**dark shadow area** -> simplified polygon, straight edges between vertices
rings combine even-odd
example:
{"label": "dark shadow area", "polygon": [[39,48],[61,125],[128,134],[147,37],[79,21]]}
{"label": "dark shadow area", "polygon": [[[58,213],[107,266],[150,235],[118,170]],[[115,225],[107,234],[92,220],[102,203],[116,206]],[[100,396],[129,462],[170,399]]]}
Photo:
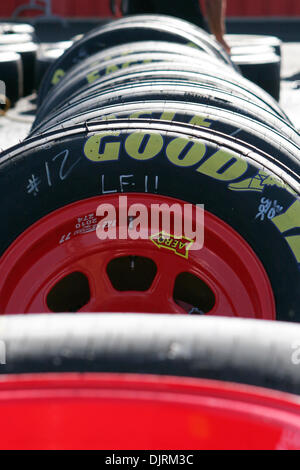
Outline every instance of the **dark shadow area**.
{"label": "dark shadow area", "polygon": [[[230,34],[247,34],[270,35],[277,36],[285,42],[295,42],[300,41],[300,17],[290,18],[281,18],[277,17],[265,18],[235,18],[233,17],[226,20],[227,32]],[[69,40],[79,33],[86,33],[97,26],[103,25],[113,20],[113,18],[101,18],[71,19],[61,18],[61,21],[54,21],[23,18],[19,18],[20,22],[27,22],[33,24],[36,28],[37,39],[41,42],[55,42]],[[12,21],[11,18],[5,21]]]}
{"label": "dark shadow area", "polygon": [[52,288],[47,297],[47,305],[50,311],[59,313],[60,312],[75,312],[79,310],[89,302],[90,298],[90,289],[88,280],[86,276],[79,272],[73,272],[62,279]]}
{"label": "dark shadow area", "polygon": [[107,273],[113,287],[118,291],[146,291],[150,289],[157,272],[157,267],[153,260],[145,257],[137,256],[128,256],[116,258],[110,261],[107,267]]}
{"label": "dark shadow area", "polygon": [[300,41],[300,17],[290,18],[270,17],[272,18],[228,18],[226,22],[227,28],[227,33],[232,34],[246,34],[269,35],[278,37],[285,42],[296,42]]}
{"label": "dark shadow area", "polygon": [[108,18],[104,19],[98,18],[94,20],[67,20],[60,22],[36,21],[34,25],[36,29],[36,34],[39,42],[47,42],[47,43],[63,41],[71,39],[78,34],[84,34],[94,28],[105,24],[112,20]]}

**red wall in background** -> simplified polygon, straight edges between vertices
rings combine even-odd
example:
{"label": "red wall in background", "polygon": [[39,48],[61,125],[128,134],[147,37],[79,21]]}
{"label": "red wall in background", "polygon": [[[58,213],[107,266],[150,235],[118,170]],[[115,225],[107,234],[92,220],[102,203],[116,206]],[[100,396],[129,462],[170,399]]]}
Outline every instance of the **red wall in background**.
{"label": "red wall in background", "polygon": [[[227,0],[227,16],[300,16],[300,0]],[[52,0],[52,5],[53,13],[59,15],[69,17],[80,17],[111,16],[109,4],[109,0]],[[10,17],[17,6],[24,4],[28,4],[30,0],[2,0],[0,6],[0,17]],[[43,0],[39,1],[43,4]]]}
{"label": "red wall in background", "polygon": [[300,16],[300,0],[227,0],[227,16]]}
{"label": "red wall in background", "polygon": [[[52,0],[52,11],[54,15],[59,15],[67,17],[84,17],[111,16],[110,8],[109,4],[110,4],[109,0]],[[20,5],[29,4],[29,0],[2,0],[0,3],[0,17],[10,17],[15,9]],[[28,16],[36,16],[37,13],[31,12],[28,10]],[[43,5],[43,0],[38,0],[35,2]]]}

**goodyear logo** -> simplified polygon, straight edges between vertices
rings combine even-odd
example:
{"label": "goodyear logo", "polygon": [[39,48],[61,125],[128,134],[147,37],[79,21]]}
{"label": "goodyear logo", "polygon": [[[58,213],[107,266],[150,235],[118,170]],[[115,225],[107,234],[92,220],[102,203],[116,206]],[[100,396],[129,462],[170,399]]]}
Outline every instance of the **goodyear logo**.
{"label": "goodyear logo", "polygon": [[228,186],[230,190],[239,191],[246,191],[263,192],[265,187],[270,186],[275,186],[283,188],[294,194],[296,193],[284,183],[265,172],[261,170],[253,177],[245,179],[237,183],[232,183]]}
{"label": "goodyear logo", "polygon": [[150,239],[158,248],[162,248],[167,249],[173,251],[177,255],[187,259],[189,254],[189,250],[192,245],[194,241],[186,237],[182,237],[179,239],[174,236],[175,235],[168,234],[164,232],[159,233],[151,236]]}
{"label": "goodyear logo", "polygon": [[[99,163],[118,161],[122,153],[123,148],[129,157],[140,162],[149,161],[155,158],[163,152],[164,157],[173,165],[179,168],[194,168],[195,172],[226,184],[229,190],[263,193],[265,188],[278,187],[294,195],[297,193],[280,179],[271,175],[263,170],[257,170],[254,176],[250,177],[246,176],[249,165],[248,161],[235,152],[227,151],[227,149],[219,148],[211,155],[207,155],[207,147],[204,141],[192,138],[176,137],[170,140],[155,132],[134,132],[128,135],[123,143],[121,131],[110,131],[91,135],[86,141],[84,147],[84,155],[90,162]],[[283,213],[271,219],[289,245],[299,264],[300,262],[300,235],[296,234],[284,233],[288,230],[299,228],[300,200],[296,199],[294,203]],[[155,244],[160,248],[166,248],[172,250],[176,254],[187,258],[191,240],[179,240],[170,235],[165,238],[158,239],[156,235]]]}

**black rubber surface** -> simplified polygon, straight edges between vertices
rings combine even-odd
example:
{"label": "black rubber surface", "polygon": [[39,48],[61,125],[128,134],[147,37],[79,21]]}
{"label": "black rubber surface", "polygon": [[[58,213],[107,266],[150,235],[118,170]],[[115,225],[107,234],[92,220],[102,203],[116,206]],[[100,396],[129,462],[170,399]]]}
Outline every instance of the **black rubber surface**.
{"label": "black rubber surface", "polygon": [[[51,67],[41,86],[38,102],[40,104],[53,86],[58,72],[62,75],[68,71],[71,67],[85,58],[101,50],[104,50],[115,45],[122,44],[129,42],[151,40],[168,41],[183,44],[190,44],[203,50],[215,57],[220,57],[219,51],[215,49],[211,40],[206,42],[198,37],[179,29],[175,29],[174,25],[144,20],[139,22],[122,23],[117,21],[92,31],[86,35],[80,40],[75,42],[73,46]],[[226,62],[226,57],[223,57],[223,63],[228,63],[231,61]]]}
{"label": "black rubber surface", "polygon": [[168,24],[177,30],[181,30],[188,33],[191,33],[200,40],[205,42],[212,47],[217,51],[218,57],[235,68],[235,64],[232,62],[230,57],[221,45],[216,41],[215,37],[209,34],[203,26],[202,19],[200,25],[195,24],[197,19],[193,18],[191,21],[181,18],[175,16],[171,16],[167,14],[136,14],[117,19],[117,21],[124,24],[129,23],[136,21],[151,21],[155,23],[159,22],[168,25]]}
{"label": "black rubber surface", "polygon": [[196,82],[229,92],[236,96],[244,97],[249,100],[278,114],[283,118],[286,118],[285,114],[276,102],[266,93],[248,80],[238,74],[226,70],[222,71],[216,66],[190,60],[183,56],[172,54],[165,54],[146,53],[142,54],[132,54],[129,59],[124,57],[105,62],[72,77],[62,82],[49,93],[45,101],[38,110],[36,117],[37,124],[53,111],[63,107],[68,101],[77,97],[85,98],[90,94],[122,84],[138,82],[145,79],[151,79],[153,83],[160,79],[172,79]]}
{"label": "black rubber surface", "polygon": [[82,124],[86,124],[90,121],[113,119],[117,118],[122,119],[126,118],[159,119],[163,121],[167,121],[180,122],[211,129],[221,132],[229,136],[233,136],[239,140],[252,145],[268,154],[277,160],[282,162],[297,174],[300,174],[300,161],[299,156],[300,150],[299,146],[283,136],[278,132],[264,124],[244,116],[240,114],[219,108],[208,107],[204,104],[195,104],[177,101],[151,101],[151,103],[145,102],[137,102],[108,106],[71,117],[60,124],[51,128],[43,127],[39,128],[39,133],[32,132],[31,137],[46,132],[56,132],[75,125]]}
{"label": "black rubber surface", "polygon": [[[158,81],[154,84],[148,79],[132,85],[126,85],[114,87],[110,92],[105,90],[87,98],[81,100],[75,98],[67,103],[65,107],[52,114],[41,124],[48,127],[56,125],[70,117],[108,105],[125,103],[131,101],[173,100],[191,103],[200,103],[233,111],[264,123],[277,130],[283,135],[293,140],[298,146],[299,142],[299,135],[295,129],[277,115],[270,112],[258,106],[247,100],[214,88],[195,83],[172,80],[162,80]],[[34,122],[32,129],[39,133],[39,128]]]}
{"label": "black rubber surface", "polygon": [[[104,61],[69,77],[66,75],[62,81],[48,93],[47,98],[38,109],[35,122],[37,125],[52,112],[66,106],[69,101],[82,99],[98,93],[102,89],[110,90],[116,85],[143,81],[143,79],[150,79],[154,84],[157,79],[170,77],[178,80],[183,79],[187,81],[201,82],[201,77],[200,73],[205,69],[213,81],[215,76],[219,74],[230,79],[230,86],[227,81],[221,79],[217,80],[219,86],[231,91],[231,88],[242,94],[242,90],[238,83],[243,79],[237,74],[228,72],[223,74],[223,71],[215,64],[196,62],[195,58],[190,59],[186,56],[172,53],[163,53],[143,52],[127,56],[123,56],[106,61]],[[261,102],[253,93],[251,99]],[[206,54],[203,53],[199,59],[206,59]],[[193,75],[184,74],[184,71],[191,71]],[[280,108],[275,106],[276,112],[280,113]],[[144,77],[143,74],[148,70],[148,74]],[[170,70],[170,72],[163,72],[163,70]],[[151,73],[153,70],[157,70],[157,72]],[[250,94],[247,89],[246,94]]]}
{"label": "black rubber surface", "polygon": [[205,56],[205,63],[210,64],[218,64],[220,69],[232,70],[231,66],[222,62],[216,57],[207,54],[199,49],[181,44],[164,41],[139,41],[137,42],[132,42],[108,48],[103,51],[94,53],[94,54],[84,59],[70,69],[60,81],[61,84],[79,74],[102,62],[123,56],[139,53],[151,52],[154,53],[168,53],[184,55],[189,58],[193,58],[196,60],[204,60]]}
{"label": "black rubber surface", "polygon": [[185,316],[112,314],[56,315],[9,316],[0,318],[0,340],[4,341],[6,346],[6,364],[0,366],[0,374],[40,373],[45,372],[101,372],[151,374],[205,378],[246,384],[300,394],[299,353],[300,326],[284,323],[214,317],[203,317]]}
{"label": "black rubber surface", "polygon": [[[90,81],[89,77],[91,73],[93,80],[97,74],[109,73],[118,68],[118,62],[113,62],[114,60],[118,61],[123,57],[128,57],[127,62],[123,63],[122,66],[131,64],[132,55],[151,53],[154,54],[171,54],[182,57],[182,56],[188,61],[201,62],[201,65],[210,67],[217,66],[219,75],[225,71],[230,74],[233,70],[230,66],[222,62],[217,58],[195,48],[176,43],[161,41],[138,41],[115,46],[96,53],[84,59],[75,65],[66,73],[59,73],[55,76],[58,86],[53,87],[48,94],[46,104],[63,89],[66,94],[69,87],[76,90],[82,85],[86,84]],[[102,66],[109,61],[112,61],[108,69]],[[38,109],[43,107],[41,104]]]}

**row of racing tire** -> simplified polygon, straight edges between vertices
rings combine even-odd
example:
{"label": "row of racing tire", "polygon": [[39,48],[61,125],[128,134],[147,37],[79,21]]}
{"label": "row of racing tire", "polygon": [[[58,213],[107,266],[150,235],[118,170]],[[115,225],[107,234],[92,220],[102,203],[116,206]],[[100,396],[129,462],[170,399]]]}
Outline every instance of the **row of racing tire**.
{"label": "row of racing tire", "polygon": [[[30,95],[34,91],[38,90],[41,82],[49,67],[57,59],[82,35],[78,35],[70,40],[48,43],[42,42],[43,35],[40,30],[38,32],[40,36],[38,39],[34,26],[27,24],[10,22],[0,24],[0,72],[1,78],[7,85],[6,95],[9,100],[9,106],[14,106],[21,97]],[[243,75],[266,90],[278,101],[280,92],[281,41],[275,37],[268,36],[228,35],[227,40],[232,47],[232,60],[240,69]]]}
{"label": "row of racing tire", "polygon": [[[260,299],[261,282],[249,273],[243,277],[242,270],[247,263],[233,246],[222,252],[222,257],[236,257],[235,275],[241,278],[252,307],[242,312],[238,294],[230,299],[230,315],[300,321],[300,215],[299,134],[278,104],[269,94],[242,76],[238,68],[218,43],[204,31],[182,20],[164,16],[145,15],[124,18],[95,29],[78,40],[56,60],[45,75],[39,92],[37,116],[27,140],[2,154],[0,161],[0,181],[6,204],[1,206],[0,218],[7,221],[2,231],[0,252],[3,266],[8,266],[12,255],[12,246],[16,247],[21,236],[48,216],[65,207],[96,197],[100,200],[108,194],[106,185],[113,185],[111,193],[154,194],[194,204],[203,203],[206,211],[221,221],[243,240],[264,273],[266,287]],[[1,312],[16,313],[16,303],[10,300],[20,291],[11,287],[11,271],[1,279]],[[20,313],[35,311],[34,303],[20,301]],[[117,184],[124,176],[128,179],[125,185]],[[155,187],[145,185],[145,181],[155,181]],[[202,305],[194,305],[200,312],[205,311]],[[215,309],[206,309],[207,313],[217,314]],[[102,309],[98,301],[97,310]]]}

